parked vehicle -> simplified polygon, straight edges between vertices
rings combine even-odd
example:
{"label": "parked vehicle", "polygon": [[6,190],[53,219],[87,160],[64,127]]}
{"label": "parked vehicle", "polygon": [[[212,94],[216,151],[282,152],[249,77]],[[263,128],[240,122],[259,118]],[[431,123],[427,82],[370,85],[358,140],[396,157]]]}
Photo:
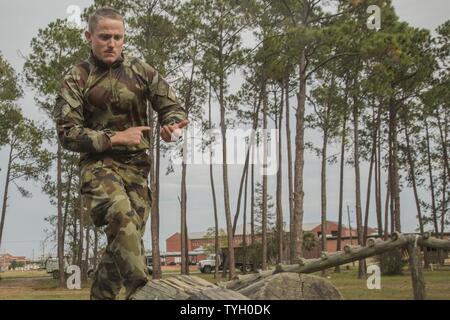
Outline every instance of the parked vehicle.
{"label": "parked vehicle", "polygon": [[[59,277],[59,263],[58,258],[48,258],[45,262],[45,268],[47,273],[51,273],[53,278],[56,279],[60,278]],[[88,278],[92,278],[94,274],[94,270],[93,266],[90,265],[87,274]],[[67,277],[68,274],[67,269],[69,265],[67,258],[64,258],[64,271]]]}
{"label": "parked vehicle", "polygon": [[[244,264],[244,253],[242,248],[235,248],[235,267],[240,270],[246,272],[250,272],[255,269],[252,262],[247,256],[247,260]],[[199,261],[197,265],[199,269],[202,273],[211,273],[215,268],[216,263],[215,258],[215,254],[209,254],[206,259]],[[223,248],[219,253],[219,270],[223,270],[223,264],[226,259],[227,252],[227,248]]]}
{"label": "parked vehicle", "polygon": [[153,272],[153,268],[152,255],[147,255],[146,258],[146,263],[149,274],[152,275]]}
{"label": "parked vehicle", "polygon": [[[48,258],[45,263],[45,268],[47,273],[51,273],[53,277],[53,279],[58,279],[59,277],[59,263],[58,258]],[[69,265],[67,259],[68,258],[64,258],[64,270],[66,271]]]}

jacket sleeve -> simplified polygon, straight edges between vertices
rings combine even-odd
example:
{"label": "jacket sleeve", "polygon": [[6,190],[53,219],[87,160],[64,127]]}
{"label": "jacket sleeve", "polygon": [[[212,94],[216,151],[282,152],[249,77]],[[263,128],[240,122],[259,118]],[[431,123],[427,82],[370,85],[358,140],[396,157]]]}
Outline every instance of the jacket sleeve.
{"label": "jacket sleeve", "polygon": [[147,84],[147,96],[151,103],[153,108],[158,114],[159,122],[161,126],[178,123],[188,118],[187,117],[186,111],[177,98],[175,91],[161,75],[152,67],[145,62],[141,62],[141,68],[143,68],[144,78]]}
{"label": "jacket sleeve", "polygon": [[113,149],[110,138],[115,132],[108,130],[99,131],[84,127],[84,117],[83,113],[84,101],[82,93],[84,82],[82,79],[82,71],[76,67],[72,71],[65,76],[62,82],[60,92],[57,97],[53,115],[56,123],[57,132],[58,138],[63,148],[80,153],[99,153]]}

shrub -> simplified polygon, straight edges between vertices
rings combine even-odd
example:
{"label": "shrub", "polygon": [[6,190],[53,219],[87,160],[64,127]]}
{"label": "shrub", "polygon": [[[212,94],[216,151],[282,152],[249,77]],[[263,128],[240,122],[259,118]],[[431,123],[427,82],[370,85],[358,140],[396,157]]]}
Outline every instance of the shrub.
{"label": "shrub", "polygon": [[406,261],[403,258],[402,249],[398,249],[391,250],[382,254],[378,256],[378,260],[380,265],[381,273],[383,275],[401,275],[403,267],[406,265]]}

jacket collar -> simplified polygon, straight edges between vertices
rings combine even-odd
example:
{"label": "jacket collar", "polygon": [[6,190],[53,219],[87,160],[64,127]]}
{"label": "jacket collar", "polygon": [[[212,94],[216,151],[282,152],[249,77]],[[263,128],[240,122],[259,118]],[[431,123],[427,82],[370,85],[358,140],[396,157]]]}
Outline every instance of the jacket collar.
{"label": "jacket collar", "polygon": [[99,68],[104,69],[108,69],[110,68],[115,69],[121,66],[124,60],[125,60],[123,52],[122,54],[113,64],[109,65],[97,58],[91,50],[88,60],[89,62]]}

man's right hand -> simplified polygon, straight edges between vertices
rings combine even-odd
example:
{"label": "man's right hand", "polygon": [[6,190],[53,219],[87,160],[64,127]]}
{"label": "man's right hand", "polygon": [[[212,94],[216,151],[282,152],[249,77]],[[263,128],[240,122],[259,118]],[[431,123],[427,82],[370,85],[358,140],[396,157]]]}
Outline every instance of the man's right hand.
{"label": "man's right hand", "polygon": [[143,132],[151,130],[151,128],[146,126],[143,126],[139,127],[132,127],[124,131],[118,132],[113,136],[111,138],[111,142],[113,146],[118,145],[132,146],[136,146],[140,144],[142,140],[143,136]]}

